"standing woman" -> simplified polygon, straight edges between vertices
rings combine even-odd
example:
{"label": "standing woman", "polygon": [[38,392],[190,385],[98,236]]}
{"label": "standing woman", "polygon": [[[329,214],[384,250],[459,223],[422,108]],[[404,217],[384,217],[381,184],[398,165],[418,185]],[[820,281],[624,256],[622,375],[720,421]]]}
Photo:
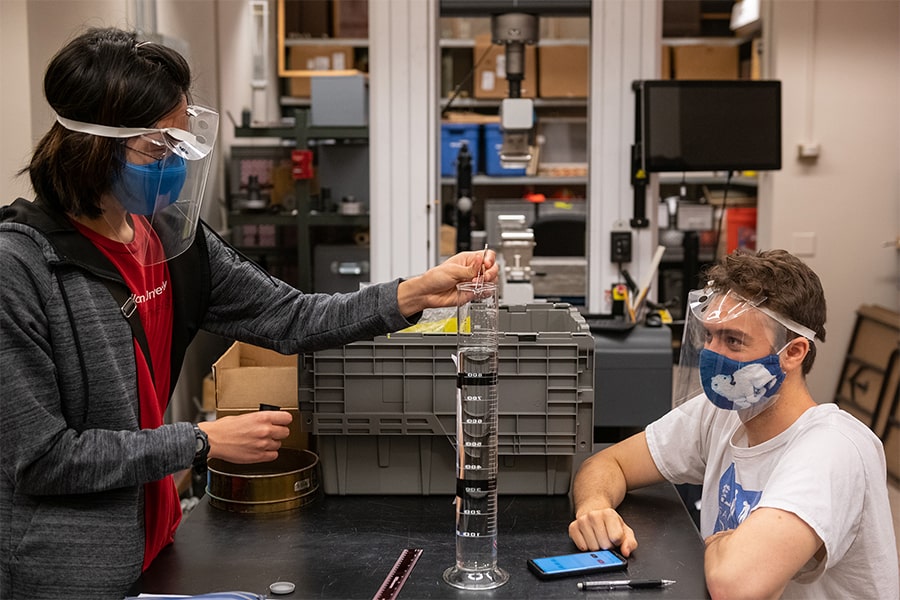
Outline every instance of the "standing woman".
{"label": "standing woman", "polygon": [[0,466],[0,598],[122,598],[141,572],[173,538],[182,514],[172,474],[211,457],[244,463],[274,460],[292,417],[285,411],[266,411],[201,423],[164,424],[163,417],[190,341],[199,329],[289,354],[336,346],[405,328],[426,308],[456,304],[456,283],[473,280],[484,268],[486,281],[497,279],[494,253],[464,252],[420,276],[371,286],[353,294],[305,294],[271,277],[238,254],[198,218],[217,132],[217,112],[191,103],[190,70],[184,58],[171,49],[117,29],[92,29],[70,42],[52,60],[44,77],[44,92],[57,120],[38,144],[27,170],[37,197],[32,203],[21,198],[0,211],[0,362]]}

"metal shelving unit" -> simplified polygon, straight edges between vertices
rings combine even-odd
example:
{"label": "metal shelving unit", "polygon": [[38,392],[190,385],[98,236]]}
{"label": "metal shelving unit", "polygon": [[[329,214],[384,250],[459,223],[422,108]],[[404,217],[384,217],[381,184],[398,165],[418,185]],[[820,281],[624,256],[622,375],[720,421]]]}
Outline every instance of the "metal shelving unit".
{"label": "metal shelving unit", "polygon": [[[228,215],[229,225],[275,225],[281,227],[297,227],[297,288],[306,291],[312,291],[312,255],[311,240],[313,227],[369,227],[369,215],[345,215],[319,212],[312,209],[310,195],[310,180],[295,180],[296,209],[288,213],[245,213],[233,212]],[[309,147],[311,141],[329,139],[339,141],[355,141],[368,138],[368,127],[323,127],[310,125],[310,108],[298,107],[293,110],[293,120],[287,118],[283,124],[275,125],[244,127],[235,127],[235,138],[279,138],[293,142],[299,150]]]}
{"label": "metal shelving unit", "polygon": [[[578,198],[585,198],[587,194],[588,175],[548,175],[539,173],[534,175],[512,176],[491,176],[483,174],[473,174],[472,183],[476,204],[473,210],[476,222],[487,230],[485,209],[487,200],[523,197],[527,193],[544,194],[549,198],[571,194]],[[586,117],[588,106],[588,99],[584,97],[567,98],[563,97],[534,97],[532,103],[541,123],[570,119],[583,119],[587,128]],[[442,37],[438,43],[443,55],[449,58],[447,66],[442,59],[442,69],[450,67],[457,58],[461,59],[462,69],[453,71],[453,81],[459,81],[466,69],[467,52],[476,51],[478,34],[484,31],[484,27],[474,26],[470,37]],[[451,111],[471,112],[480,115],[497,115],[503,99],[497,98],[476,98],[472,97],[478,90],[463,88],[463,94],[456,97],[451,102],[447,96],[439,99],[441,109],[446,109],[449,102]],[[456,181],[454,177],[442,176],[440,180],[441,213],[443,218],[454,204]],[[561,38],[541,37],[537,43],[538,47],[582,45],[588,47],[591,41],[586,37],[575,35]],[[473,65],[479,58],[473,54],[471,58]],[[564,159],[557,159],[560,165],[569,163]],[[449,91],[442,89],[442,94],[450,95]],[[445,89],[450,80],[444,82]]]}
{"label": "metal shelving unit", "polygon": [[[587,99],[583,98],[564,98],[548,99],[537,98],[533,99],[535,109],[550,108],[578,108],[585,109],[587,106]],[[452,107],[457,108],[499,108],[501,100],[497,99],[458,98],[453,100]],[[442,108],[446,107],[448,100],[447,98],[442,98],[440,104]]]}
{"label": "metal shelving unit", "polygon": [[323,38],[301,37],[296,38],[286,37],[283,43],[285,47],[294,46],[341,46],[368,47],[369,43],[369,39],[357,38]]}
{"label": "metal shelving unit", "polygon": [[[587,176],[568,177],[562,176],[527,176],[495,177],[484,175],[477,175],[472,178],[473,185],[480,186],[530,185],[586,185],[588,180]],[[455,185],[455,179],[451,177],[441,177],[441,185]]]}

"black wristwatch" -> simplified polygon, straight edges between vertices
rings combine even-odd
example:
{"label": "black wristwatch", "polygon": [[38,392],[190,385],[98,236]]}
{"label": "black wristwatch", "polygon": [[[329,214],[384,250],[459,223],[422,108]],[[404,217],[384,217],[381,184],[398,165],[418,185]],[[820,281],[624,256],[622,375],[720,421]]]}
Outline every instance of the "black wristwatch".
{"label": "black wristwatch", "polygon": [[195,451],[193,462],[194,467],[206,467],[208,454],[210,447],[207,434],[197,425],[195,423],[193,426],[196,442]]}

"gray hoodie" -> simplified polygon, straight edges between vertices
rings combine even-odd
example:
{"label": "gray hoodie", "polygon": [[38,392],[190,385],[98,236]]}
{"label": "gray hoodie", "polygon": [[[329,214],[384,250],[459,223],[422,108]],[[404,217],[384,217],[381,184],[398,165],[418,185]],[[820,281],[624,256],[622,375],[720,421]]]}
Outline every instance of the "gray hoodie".
{"label": "gray hoodie", "polygon": [[[155,430],[140,430],[132,332],[107,287],[70,257],[63,256],[33,227],[4,218],[0,225],[0,463],[0,598],[121,599],[140,574],[144,545],[142,484],[192,466],[195,442],[191,423],[167,424]],[[340,295],[305,294],[271,277],[243,258],[206,227],[202,227],[208,249],[210,300],[199,326],[210,333],[290,354],[336,346],[405,328],[410,322],[399,313],[396,296],[399,280]]]}

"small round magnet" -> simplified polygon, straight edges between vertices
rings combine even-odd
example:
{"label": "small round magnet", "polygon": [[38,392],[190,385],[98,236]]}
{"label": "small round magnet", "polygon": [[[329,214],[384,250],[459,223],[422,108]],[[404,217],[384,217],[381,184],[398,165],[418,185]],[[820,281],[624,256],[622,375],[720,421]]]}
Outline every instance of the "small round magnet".
{"label": "small round magnet", "polygon": [[281,595],[288,594],[292,593],[295,589],[295,584],[291,582],[287,581],[278,581],[273,583],[269,585],[269,590],[272,594]]}

